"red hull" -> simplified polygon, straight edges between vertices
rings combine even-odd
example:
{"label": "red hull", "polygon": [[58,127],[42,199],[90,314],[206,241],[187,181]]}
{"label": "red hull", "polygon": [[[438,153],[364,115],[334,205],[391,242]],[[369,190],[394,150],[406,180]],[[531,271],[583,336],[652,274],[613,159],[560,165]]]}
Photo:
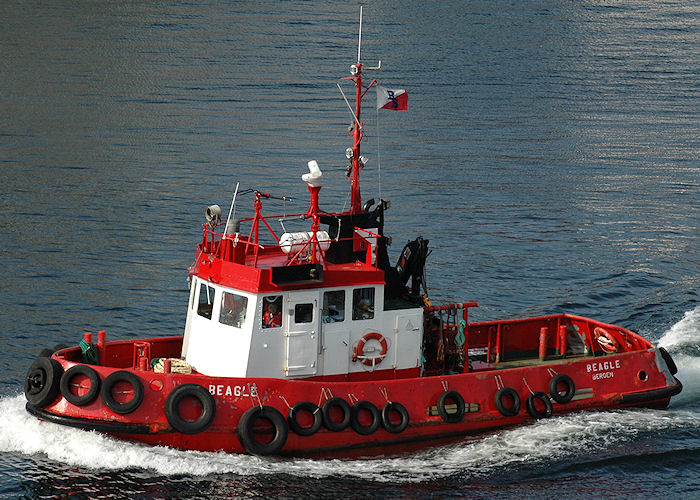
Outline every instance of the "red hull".
{"label": "red hull", "polygon": [[[397,453],[496,428],[520,424],[531,419],[589,409],[604,409],[634,406],[666,407],[671,397],[681,391],[681,386],[671,373],[665,353],[652,347],[613,355],[552,356],[541,362],[538,357],[476,366],[466,373],[405,378],[381,378],[383,372],[375,372],[376,379],[347,381],[209,377],[201,374],[158,373],[132,368],[139,361],[133,357],[135,341],[106,343],[100,347],[101,366],[90,366],[98,376],[102,391],[90,404],[73,404],[60,394],[42,410],[28,403],[28,410],[43,419],[87,429],[96,429],[124,439],[185,449],[239,453],[251,452],[250,446],[244,446],[246,436],[262,443],[262,448],[253,448],[252,453],[310,456],[343,456]],[[275,439],[274,419],[263,418],[248,427],[242,426],[241,418],[250,408],[270,407],[279,411],[286,421],[292,406],[303,401],[319,406],[332,397],[345,399],[350,405],[358,401],[368,401],[380,410],[390,401],[401,403],[408,412],[408,426],[396,433],[377,423],[371,411],[360,411],[352,415],[363,434],[351,425],[337,432],[326,428],[340,425],[343,415],[342,407],[329,411],[330,426],[326,423],[311,435],[306,436],[285,428],[286,437],[279,450],[274,442],[268,450],[266,443]],[[200,432],[186,433],[176,431],[166,414],[169,394],[183,384],[197,384],[211,393],[216,413],[208,427]],[[136,376],[143,387],[143,397],[135,409],[124,413],[114,412],[105,402],[105,379],[117,371],[126,371]],[[186,394],[174,410],[184,422],[196,422],[201,416],[205,405],[192,394]],[[181,346],[181,337],[148,339],[152,357],[176,356]],[[65,371],[79,364],[80,349],[72,348],[56,352],[53,357]],[[133,388],[123,381],[111,386],[109,396],[119,405],[132,399]],[[87,377],[79,374],[68,381],[73,399],[85,395],[92,384]],[[513,389],[520,399],[520,409],[514,408],[514,399],[501,398],[500,411],[495,395],[503,387]],[[567,375],[575,386],[552,389],[550,385],[557,374]],[[470,324],[469,335],[473,337],[500,324]],[[305,429],[312,427],[313,414],[300,412],[298,422]],[[529,326],[561,316],[517,321],[508,324]],[[540,392],[546,394],[546,398],[534,398],[531,412],[526,403],[528,396]],[[390,426],[401,427],[401,415],[395,412],[389,421]],[[570,401],[559,403],[569,388],[572,392]],[[441,398],[446,391],[456,391],[460,396]],[[551,414],[546,407],[544,399],[552,401]],[[504,407],[515,415],[503,415]],[[403,375],[384,370],[395,377]],[[458,397],[463,397],[463,409]]]}

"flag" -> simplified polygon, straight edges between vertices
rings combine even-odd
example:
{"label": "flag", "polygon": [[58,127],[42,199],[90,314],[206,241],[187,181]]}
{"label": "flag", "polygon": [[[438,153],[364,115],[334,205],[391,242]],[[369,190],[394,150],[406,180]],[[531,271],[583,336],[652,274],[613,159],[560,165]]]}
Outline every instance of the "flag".
{"label": "flag", "polygon": [[408,93],[403,89],[390,89],[377,85],[377,109],[383,109],[399,111],[400,110],[408,110]]}

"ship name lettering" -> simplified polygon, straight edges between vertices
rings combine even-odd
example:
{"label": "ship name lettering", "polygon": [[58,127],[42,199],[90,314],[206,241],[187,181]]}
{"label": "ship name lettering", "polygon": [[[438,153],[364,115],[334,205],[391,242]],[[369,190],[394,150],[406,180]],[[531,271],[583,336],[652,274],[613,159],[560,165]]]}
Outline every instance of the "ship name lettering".
{"label": "ship name lettering", "polygon": [[620,359],[602,362],[591,363],[587,364],[587,373],[595,372],[599,372],[617,369],[621,367]]}
{"label": "ship name lettering", "polygon": [[225,396],[246,397],[256,396],[256,392],[255,387],[249,389],[248,386],[241,385],[237,385],[233,386],[220,384],[216,385],[211,384],[209,387],[209,391],[212,395],[217,396]]}

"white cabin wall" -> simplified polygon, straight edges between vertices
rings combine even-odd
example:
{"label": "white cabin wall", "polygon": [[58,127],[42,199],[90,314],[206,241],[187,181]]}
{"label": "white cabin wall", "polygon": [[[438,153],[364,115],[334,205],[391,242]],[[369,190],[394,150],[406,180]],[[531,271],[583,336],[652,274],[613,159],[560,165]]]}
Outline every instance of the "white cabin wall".
{"label": "white cabin wall", "polygon": [[193,306],[195,294],[195,292],[197,289],[197,281],[193,279],[190,283],[190,291],[185,324],[183,338],[183,342],[181,350],[181,356],[185,357],[188,349],[191,327],[191,319],[194,312]]}
{"label": "white cabin wall", "polygon": [[[422,344],[422,308],[383,311],[384,293],[382,285],[331,288],[256,295],[240,292],[209,284],[216,289],[211,320],[198,315],[199,287],[203,282],[195,280],[192,285],[183,345],[183,357],[200,372],[208,375],[230,377],[264,377],[286,379],[338,375],[390,369],[407,369],[419,366]],[[372,368],[359,361],[352,362],[353,350],[365,334],[379,332],[387,341],[388,348],[386,356]],[[222,294],[224,290],[246,296],[248,300],[245,323],[242,329],[219,323]],[[353,291],[359,288],[374,288],[374,318],[353,320]],[[323,322],[324,292],[344,292],[343,321]],[[263,319],[265,299],[277,295],[282,297],[282,323],[280,327],[263,328]],[[313,318],[311,322],[295,323],[295,306],[299,304],[313,304]],[[367,346],[377,346],[376,341],[371,341]]]}
{"label": "white cabin wall", "polygon": [[[201,373],[211,376],[245,377],[248,363],[253,323],[257,303],[255,295],[236,291],[234,293],[247,297],[246,318],[245,322],[241,328],[234,327],[220,322],[222,291],[232,291],[215,285],[207,284],[215,290],[211,319],[200,316],[197,312],[199,295],[199,287],[195,290],[193,304],[188,312],[189,320],[189,332],[187,346],[183,346],[183,355],[188,363]],[[204,282],[200,281],[198,286],[204,286]]]}

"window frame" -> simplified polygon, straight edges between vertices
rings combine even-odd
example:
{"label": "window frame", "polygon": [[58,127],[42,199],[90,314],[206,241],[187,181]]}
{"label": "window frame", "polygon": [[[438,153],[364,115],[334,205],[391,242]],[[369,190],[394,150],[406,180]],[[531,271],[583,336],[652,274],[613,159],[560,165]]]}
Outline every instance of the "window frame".
{"label": "window frame", "polygon": [[[372,286],[367,287],[358,287],[353,289],[352,310],[352,314],[351,316],[353,321],[361,321],[370,320],[375,318],[376,292],[376,287]],[[360,304],[362,300],[372,300],[366,313],[361,313],[363,315],[369,315],[365,317],[360,317]],[[366,298],[361,296],[363,290],[371,290],[371,299]]]}

